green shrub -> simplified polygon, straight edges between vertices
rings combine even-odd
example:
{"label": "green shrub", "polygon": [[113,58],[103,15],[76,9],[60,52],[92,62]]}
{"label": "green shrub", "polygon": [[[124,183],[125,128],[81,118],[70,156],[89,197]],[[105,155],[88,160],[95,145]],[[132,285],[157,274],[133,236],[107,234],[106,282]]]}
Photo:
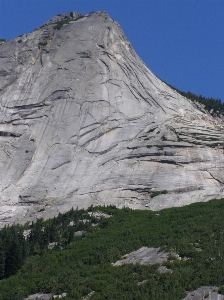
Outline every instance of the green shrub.
{"label": "green shrub", "polygon": [[61,20],[56,22],[56,25],[52,28],[55,30],[60,30],[63,26],[63,25],[67,24],[72,20],[66,20],[68,19],[64,20]]}
{"label": "green shrub", "polygon": [[163,190],[161,191],[156,191],[151,194],[151,198],[155,197],[161,194],[166,194],[169,192],[167,190]]}
{"label": "green shrub", "polygon": [[84,16],[80,16],[75,19],[73,20],[72,19],[68,19],[60,20],[55,23],[56,25],[52,28],[55,30],[60,30],[63,26],[64,25],[70,23],[71,21],[76,21],[82,18],[84,18]]}
{"label": "green shrub", "polygon": [[155,146],[159,149],[157,150],[163,150],[164,148],[164,146],[162,145],[157,145]]}
{"label": "green shrub", "polygon": [[38,46],[39,44],[39,46],[43,46],[43,47],[47,45],[47,42],[39,42]]}

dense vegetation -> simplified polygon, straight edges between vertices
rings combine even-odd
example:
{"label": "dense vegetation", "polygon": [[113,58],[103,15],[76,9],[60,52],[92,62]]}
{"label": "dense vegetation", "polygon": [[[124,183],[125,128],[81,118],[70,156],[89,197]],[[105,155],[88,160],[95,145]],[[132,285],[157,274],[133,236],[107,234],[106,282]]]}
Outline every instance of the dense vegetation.
{"label": "dense vegetation", "polygon": [[184,92],[179,90],[171,85],[168,84],[171,88],[175,90],[180,94],[190,100],[195,101],[203,105],[205,110],[212,113],[212,114],[217,115],[224,114],[224,103],[222,103],[220,99],[207,98],[200,95],[199,96],[192,93],[188,91],[189,92]]}
{"label": "dense vegetation", "polygon": [[[48,248],[59,249],[71,243],[75,239],[74,235],[75,231],[87,230],[92,227],[96,219],[92,217],[82,210],[78,210],[74,211],[73,209],[63,215],[59,214],[57,218],[54,218],[44,222],[43,219],[39,219],[34,223],[33,221],[31,225],[26,224],[25,226],[15,225],[3,228],[0,232],[0,279],[7,278],[11,275],[15,274],[21,267],[28,256],[37,255],[43,255]],[[69,220],[73,220],[74,224],[73,226],[69,226]],[[85,214],[86,219],[83,218]]]}
{"label": "dense vegetation", "polygon": [[[31,225],[7,227],[1,231],[1,245],[0,264],[2,280],[0,282],[0,299],[5,300],[23,299],[26,295],[38,292],[67,293],[67,299],[79,299],[93,291],[95,292],[90,299],[165,299],[180,300],[185,295],[185,291],[195,289],[203,285],[224,285],[224,263],[223,259],[224,251],[224,227],[223,218],[224,204],[224,200],[215,200],[205,203],[197,203],[185,207],[168,209],[157,212],[145,211],[133,211],[127,208],[120,210],[113,207],[105,207],[91,208],[87,211],[81,210],[72,210],[65,214],[61,214],[56,218],[46,221],[39,220]],[[165,262],[165,265],[173,272],[158,273],[158,266],[125,265],[120,267],[115,267],[110,264],[120,259],[122,255],[138,249],[143,246],[150,246],[159,247],[168,251],[173,250],[185,259]],[[100,211],[111,215],[111,218],[96,218],[87,212]],[[86,232],[81,236],[75,236],[74,233],[80,229]],[[31,230],[26,240],[23,235],[24,230]],[[52,249],[48,244],[55,242]],[[145,284],[138,284],[145,280]]]}

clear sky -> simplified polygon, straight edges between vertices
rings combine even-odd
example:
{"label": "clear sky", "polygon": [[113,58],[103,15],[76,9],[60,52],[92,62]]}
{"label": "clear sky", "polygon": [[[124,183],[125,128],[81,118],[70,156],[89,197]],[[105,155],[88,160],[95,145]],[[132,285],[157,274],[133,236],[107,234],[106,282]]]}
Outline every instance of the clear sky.
{"label": "clear sky", "polygon": [[24,33],[30,32],[44,22],[53,16],[59,13],[71,11],[78,11],[84,14],[93,11],[106,10],[112,18],[119,22],[130,42],[138,54],[150,69],[160,78],[170,84],[183,91],[188,91],[208,97],[219,98],[224,102],[224,0],[0,0],[0,38],[10,39]]}

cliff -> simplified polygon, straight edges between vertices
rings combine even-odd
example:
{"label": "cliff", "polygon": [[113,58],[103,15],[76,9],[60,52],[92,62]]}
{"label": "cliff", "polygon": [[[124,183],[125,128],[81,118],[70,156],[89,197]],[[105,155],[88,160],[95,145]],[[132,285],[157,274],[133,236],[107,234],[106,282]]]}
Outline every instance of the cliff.
{"label": "cliff", "polygon": [[32,32],[2,43],[0,47],[0,206],[1,223],[24,222],[35,217],[48,217],[71,208],[113,204],[119,207],[126,206],[137,209],[150,209],[155,210],[223,197],[224,168],[223,143],[223,120],[200,110],[196,105],[179,94],[155,76],[146,66],[134,51],[119,25],[104,12],[91,13],[83,16],[74,12],[56,16]]}

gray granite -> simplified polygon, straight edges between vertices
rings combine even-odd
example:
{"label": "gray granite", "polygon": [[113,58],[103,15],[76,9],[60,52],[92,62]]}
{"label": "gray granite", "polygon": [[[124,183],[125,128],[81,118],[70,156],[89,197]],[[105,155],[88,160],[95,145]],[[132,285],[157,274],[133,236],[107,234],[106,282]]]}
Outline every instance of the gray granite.
{"label": "gray granite", "polygon": [[[197,105],[178,94],[153,74],[136,54],[119,25],[104,12],[91,13],[80,18],[81,14],[73,12],[56,16],[32,32],[1,44],[0,49],[0,216],[1,226],[7,223],[28,221],[39,217],[48,218],[71,208],[113,204],[119,207],[127,206],[136,209],[150,209],[155,210],[223,197],[223,177],[224,159],[222,147],[223,141],[223,123],[222,118],[212,116]],[[54,29],[55,23],[66,18],[69,22],[59,30]],[[167,194],[161,193],[154,194],[165,190]]]}
{"label": "gray granite", "polygon": [[224,295],[218,293],[218,287],[204,286],[203,286],[194,291],[189,292],[186,298],[182,299],[185,300],[222,300],[224,299]]}
{"label": "gray granite", "polygon": [[142,247],[141,248],[137,250],[123,256],[123,259],[118,261],[114,263],[111,264],[114,266],[120,266],[126,264],[138,264],[142,265],[157,264],[161,264],[166,261],[168,257],[168,253],[164,252],[165,251],[160,251],[160,248],[156,248]]}

